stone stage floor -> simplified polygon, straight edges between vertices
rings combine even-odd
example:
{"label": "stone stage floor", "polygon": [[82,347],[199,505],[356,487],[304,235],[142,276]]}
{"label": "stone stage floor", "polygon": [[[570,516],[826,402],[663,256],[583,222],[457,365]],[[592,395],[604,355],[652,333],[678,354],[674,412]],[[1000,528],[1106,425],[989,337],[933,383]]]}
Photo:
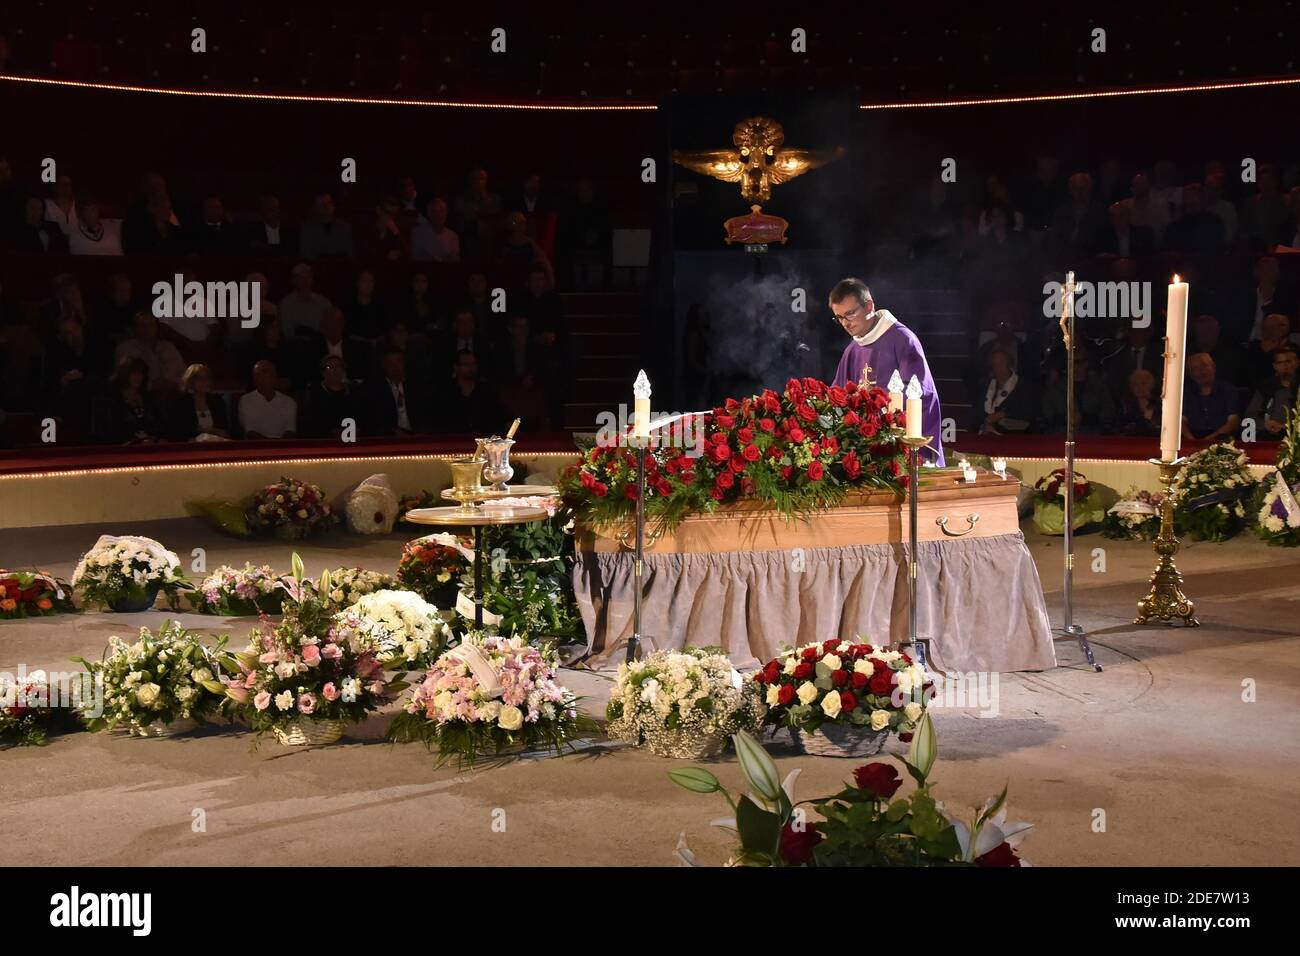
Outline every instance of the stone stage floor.
{"label": "stone stage floor", "polygon": [[[1149,544],[1077,538],[1076,620],[1088,629],[1104,673],[1092,673],[1073,641],[1057,642],[1060,666],[1049,672],[1000,676],[997,716],[980,717],[974,708],[935,710],[941,756],[934,775],[938,796],[964,812],[1008,783],[1011,815],[1038,825],[1023,854],[1036,865],[1300,865],[1295,788],[1300,753],[1300,555],[1245,538],[1223,544],[1190,544],[1177,556],[1203,625],[1198,629],[1136,627],[1129,622],[1155,560]],[[327,748],[297,753],[228,726],[207,728],[186,739],[142,740],[82,733],[53,738],[46,747],[1,751],[0,865],[314,865],[322,862],[385,865],[668,865],[682,831],[703,863],[723,861],[727,839],[707,823],[725,812],[721,797],[689,794],[670,783],[665,772],[688,762],[664,760],[599,739],[562,758],[520,758],[469,773],[435,769],[423,747],[382,742],[387,715],[379,715]],[[184,556],[205,547],[208,567],[251,560],[287,569],[289,548],[277,542],[240,543],[207,530],[196,521],[180,520],[117,528],[84,527],[0,532],[0,565],[41,565],[65,576],[101,530],[151,534]],[[133,615],[86,614],[0,624],[0,669],[66,668],[70,656],[98,656],[109,635],[163,622],[165,611]],[[299,547],[310,572],[343,564],[393,571],[404,535],[362,539],[338,535]],[[858,763],[778,752],[781,771],[801,766],[800,797],[833,793]],[[1026,530],[1056,625],[1060,623],[1061,542]],[[566,670],[565,679],[600,714],[609,676]],[[186,614],[184,624],[244,641],[249,621]],[[740,787],[739,767],[731,756],[710,766],[733,790]],[[1105,548],[1106,572],[1091,572],[1094,547]],[[206,832],[192,832],[195,809],[205,810]],[[1243,681],[1256,688],[1255,702],[1243,702]]]}

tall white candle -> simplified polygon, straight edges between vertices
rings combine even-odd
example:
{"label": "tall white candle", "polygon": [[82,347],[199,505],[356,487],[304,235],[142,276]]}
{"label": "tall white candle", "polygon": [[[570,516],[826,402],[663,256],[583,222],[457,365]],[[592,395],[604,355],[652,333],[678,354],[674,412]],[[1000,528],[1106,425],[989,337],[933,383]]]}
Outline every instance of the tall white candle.
{"label": "tall white candle", "polygon": [[906,391],[906,437],[913,438],[922,438],[922,389],[917,376],[913,375],[908,384]]}
{"label": "tall white candle", "polygon": [[1189,286],[1176,275],[1168,288],[1166,343],[1165,347],[1160,449],[1162,461],[1174,461],[1178,456],[1181,441],[1187,314]]}
{"label": "tall white candle", "polygon": [[650,414],[651,386],[645,372],[641,369],[634,384],[634,436],[640,438],[650,438]]}

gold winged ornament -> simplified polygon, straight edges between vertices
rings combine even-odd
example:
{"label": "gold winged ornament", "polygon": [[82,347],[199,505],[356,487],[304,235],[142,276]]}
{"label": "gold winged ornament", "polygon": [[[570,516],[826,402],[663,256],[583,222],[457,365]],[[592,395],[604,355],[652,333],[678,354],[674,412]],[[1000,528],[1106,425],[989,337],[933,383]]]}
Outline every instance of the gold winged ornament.
{"label": "gold winged ornament", "polygon": [[780,123],[767,117],[758,116],[743,120],[733,129],[733,149],[673,152],[674,162],[693,171],[730,183],[740,183],[742,197],[751,204],[770,200],[772,187],[789,181],[802,174],[841,157],[844,152],[842,148],[826,151],[784,148],[784,130]]}

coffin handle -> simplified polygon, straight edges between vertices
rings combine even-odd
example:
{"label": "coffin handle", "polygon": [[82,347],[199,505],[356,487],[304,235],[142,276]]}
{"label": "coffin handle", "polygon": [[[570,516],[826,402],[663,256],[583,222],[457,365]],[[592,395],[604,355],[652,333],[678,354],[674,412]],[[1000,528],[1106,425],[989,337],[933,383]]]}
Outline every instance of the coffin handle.
{"label": "coffin handle", "polygon": [[948,516],[944,514],[936,519],[936,523],[940,528],[944,535],[952,537],[960,537],[972,532],[980,519],[980,516],[978,512],[967,514],[966,519],[968,524],[967,528],[961,531],[952,531],[947,528]]}

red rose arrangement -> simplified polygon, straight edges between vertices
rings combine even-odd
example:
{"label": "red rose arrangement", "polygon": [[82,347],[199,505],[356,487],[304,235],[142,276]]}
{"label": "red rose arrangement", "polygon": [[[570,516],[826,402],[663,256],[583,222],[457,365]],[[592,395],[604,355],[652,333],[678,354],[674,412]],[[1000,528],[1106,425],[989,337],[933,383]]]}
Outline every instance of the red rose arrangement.
{"label": "red rose arrangement", "polygon": [[[812,378],[790,379],[781,393],[770,389],[741,400],[730,398],[696,424],[704,438],[698,448],[655,448],[646,456],[646,516],[670,528],[688,514],[710,512],[720,505],[748,498],[770,503],[783,514],[792,515],[836,504],[851,487],[874,487],[899,492],[904,451],[898,441],[903,424],[901,413],[888,411],[888,394],[877,386],[866,390],[851,382],[840,388]],[[619,524],[631,516],[638,495],[635,451],[625,446],[597,446],[563,474],[559,484],[563,498],[582,523],[592,526]]]}
{"label": "red rose arrangement", "polygon": [[921,716],[931,682],[923,667],[903,653],[860,641],[827,640],[785,652],[750,677],[764,687],[768,710],[765,723],[812,732],[826,722],[846,724],[876,731],[893,731],[907,741]]}
{"label": "red rose arrangement", "polygon": [[[1066,479],[1065,469],[1057,469],[1035,481],[1035,490],[1040,500],[1049,503],[1058,503],[1059,499],[1065,497],[1060,490]],[[1075,471],[1074,492],[1075,499],[1082,499],[1088,497],[1092,492],[1092,485],[1081,472]]]}

